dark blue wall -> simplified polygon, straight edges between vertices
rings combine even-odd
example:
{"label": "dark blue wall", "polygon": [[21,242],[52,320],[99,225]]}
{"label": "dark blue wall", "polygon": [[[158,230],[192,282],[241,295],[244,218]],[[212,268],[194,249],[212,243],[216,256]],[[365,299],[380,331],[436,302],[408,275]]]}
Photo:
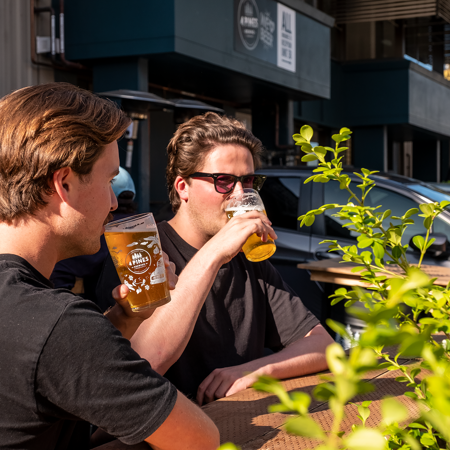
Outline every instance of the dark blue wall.
{"label": "dark blue wall", "polygon": [[341,63],[331,62],[331,100],[303,101],[295,117],[300,120],[309,121],[331,127],[339,128],[343,126],[361,126],[382,125],[400,123],[408,123],[409,115],[409,67],[411,63],[407,61],[400,60],[396,61],[384,61]]}
{"label": "dark blue wall", "polygon": [[[289,91],[292,98],[330,98],[330,26],[296,12],[296,56],[297,72],[293,73],[270,63],[234,50],[234,0],[132,0],[125,2],[117,0],[66,0],[66,54],[69,59],[80,60],[89,66],[100,59],[147,56],[157,79],[157,73],[170,66],[169,74],[164,73],[164,79],[172,83],[190,74],[193,69],[207,71],[211,80],[218,75],[212,71],[218,69],[232,76],[235,90],[246,90],[243,102],[249,101],[254,94],[252,85],[241,87],[248,80],[254,80],[270,89],[275,87],[279,90]],[[162,55],[177,55],[177,60],[161,59]],[[236,74],[242,78],[236,80]]]}
{"label": "dark blue wall", "polygon": [[175,33],[174,22],[174,0],[153,1],[149,0],[129,0],[125,2],[116,0],[65,0],[66,55],[70,60],[86,59],[144,55],[142,54],[169,52],[174,51],[174,37]]}

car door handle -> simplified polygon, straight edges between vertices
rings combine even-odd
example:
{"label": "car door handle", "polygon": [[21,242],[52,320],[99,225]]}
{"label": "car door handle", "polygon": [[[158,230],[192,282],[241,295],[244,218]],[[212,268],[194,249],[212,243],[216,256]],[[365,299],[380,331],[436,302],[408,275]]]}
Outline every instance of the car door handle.
{"label": "car door handle", "polygon": [[335,252],[317,251],[314,255],[317,260],[330,259],[337,259],[341,258],[341,255],[340,254]]}

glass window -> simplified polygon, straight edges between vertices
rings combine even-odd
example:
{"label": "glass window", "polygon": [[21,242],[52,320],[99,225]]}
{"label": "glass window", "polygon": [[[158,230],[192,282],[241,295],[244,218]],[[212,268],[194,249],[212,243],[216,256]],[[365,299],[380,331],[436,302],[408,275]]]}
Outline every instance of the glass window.
{"label": "glass window", "polygon": [[442,190],[433,186],[426,185],[420,184],[407,184],[408,188],[428,198],[433,201],[437,202],[446,201],[450,201],[450,197],[449,193]]}
{"label": "glass window", "polygon": [[[380,187],[376,187],[371,190],[366,198],[366,205],[371,206],[381,206],[378,210],[383,211],[390,209],[393,216],[401,216],[409,209],[419,207],[418,203],[413,200],[395,192]],[[349,231],[341,226],[346,223],[331,215],[337,210],[326,210],[325,216],[326,235],[336,238],[356,238],[357,233]],[[350,196],[347,191],[340,190],[336,183],[330,182],[324,185],[324,204],[333,203],[346,204]],[[407,244],[414,235],[424,233],[423,223],[423,219],[414,214],[411,218],[416,222],[412,225],[409,225],[404,234],[402,240],[402,244]],[[383,223],[384,227],[388,227],[391,221],[395,226],[399,221],[388,218]],[[351,183],[350,188],[357,195],[361,193],[360,189],[356,187],[356,183]]]}
{"label": "glass window", "polygon": [[260,193],[264,203],[266,210],[268,216],[275,227],[279,227],[294,230],[298,229],[297,221],[298,215],[298,206],[301,180],[300,178],[274,177],[268,177]]}
{"label": "glass window", "polygon": [[432,232],[435,233],[442,233],[446,235],[449,241],[450,241],[450,224],[439,217],[437,217],[434,222],[433,225]]}

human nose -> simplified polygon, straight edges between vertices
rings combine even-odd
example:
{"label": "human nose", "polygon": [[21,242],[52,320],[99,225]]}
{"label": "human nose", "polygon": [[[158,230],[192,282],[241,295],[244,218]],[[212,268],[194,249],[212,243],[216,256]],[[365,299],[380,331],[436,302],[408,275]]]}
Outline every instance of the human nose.
{"label": "human nose", "polygon": [[110,211],[115,211],[118,207],[118,201],[116,196],[111,186],[110,187],[110,202],[111,204]]}
{"label": "human nose", "polygon": [[237,181],[233,190],[233,193],[242,193],[244,188],[243,187],[243,186],[241,181]]}

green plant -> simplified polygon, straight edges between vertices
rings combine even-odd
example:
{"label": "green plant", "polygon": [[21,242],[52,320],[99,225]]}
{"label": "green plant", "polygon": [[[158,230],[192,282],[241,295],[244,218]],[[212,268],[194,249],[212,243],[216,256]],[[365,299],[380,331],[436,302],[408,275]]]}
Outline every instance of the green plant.
{"label": "green plant", "polygon": [[[351,178],[343,172],[342,153],[348,148],[340,144],[350,139],[351,132],[347,127],[331,137],[336,143],[335,148],[320,146],[313,148],[310,143],[313,133],[311,127],[304,125],[294,139],[304,153],[302,161],[318,161],[318,166],[305,182],[335,182],[350,195],[347,204],[326,204],[299,217],[301,226],[311,226],[317,216],[328,210],[334,210],[334,216],[343,222],[343,226],[355,233],[357,237],[355,245],[343,246],[334,240],[327,240],[329,251],[341,252],[343,261],[358,264],[352,271],[359,273],[368,284],[367,288],[339,289],[331,296],[333,305],[343,300],[353,313],[366,322],[367,326],[359,341],[347,356],[339,344],[333,344],[327,348],[327,359],[332,375],[324,378],[325,383],[316,387],[313,394],[318,400],[327,401],[335,419],[331,430],[323,430],[308,414],[309,396],[299,392],[288,395],[277,381],[263,376],[253,387],[277,395],[281,403],[270,407],[270,411],[295,411],[297,416],[288,420],[285,426],[288,432],[317,439],[320,450],[434,449],[449,448],[450,433],[450,287],[437,286],[420,269],[425,253],[433,242],[430,238],[430,231],[434,220],[450,203],[446,202],[421,204],[419,209],[410,209],[400,216],[394,216],[390,210],[382,211],[380,206],[366,205],[367,195],[376,183],[371,176],[377,172],[364,169],[354,175],[359,176],[358,193],[351,190]],[[383,399],[382,408],[383,421],[377,428],[366,428],[366,421],[370,414],[370,401],[357,406],[361,423],[353,425],[352,432],[345,436],[341,430],[344,408],[352,398],[374,387],[362,380],[367,371],[380,366],[377,362],[378,357],[386,360],[380,365],[390,370],[398,370],[403,374],[395,379],[400,383],[404,383],[414,391],[404,393],[415,402],[421,412],[416,421],[405,426],[398,425],[407,418],[406,406],[391,398]],[[421,254],[418,266],[409,264],[407,252],[408,243],[402,242],[404,232],[417,215],[422,218],[426,236],[415,236],[414,241]],[[413,367],[402,365],[399,361],[400,355],[407,356],[422,355],[422,363]],[[333,330],[350,339],[343,325],[328,319],[328,324]],[[398,344],[398,352],[394,358],[382,350],[384,346]],[[443,332],[448,339],[441,345],[432,338],[435,332]],[[352,308],[355,302],[363,302],[364,310]],[[425,368],[428,374],[419,380],[418,375]],[[392,266],[398,266],[401,271],[393,271]]]}

